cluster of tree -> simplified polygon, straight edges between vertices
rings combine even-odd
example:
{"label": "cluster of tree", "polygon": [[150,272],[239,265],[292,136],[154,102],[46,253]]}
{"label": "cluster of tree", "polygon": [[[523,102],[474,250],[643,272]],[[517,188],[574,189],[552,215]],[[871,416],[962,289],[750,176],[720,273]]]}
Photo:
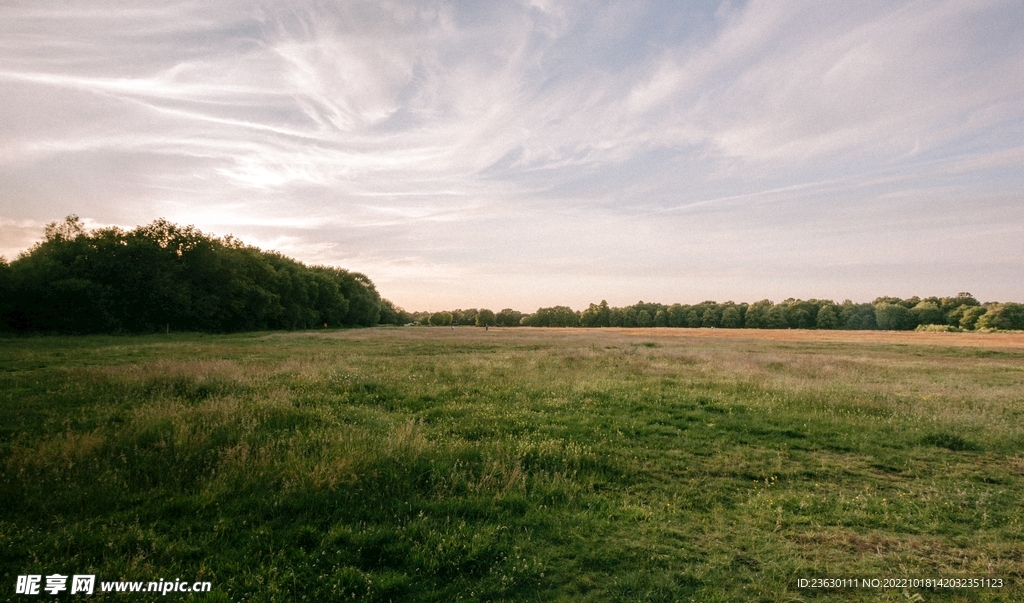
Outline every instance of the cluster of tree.
{"label": "cluster of tree", "polygon": [[691,327],[785,329],[851,329],[911,330],[919,327],[950,328],[965,330],[1024,330],[1024,303],[994,303],[982,304],[969,293],[961,293],[953,297],[908,298],[882,297],[871,303],[855,303],[849,300],[839,303],[829,300],[810,300],[788,299],[780,303],[764,300],[751,304],[743,303],[706,301],[696,305],[646,303],[642,301],[628,307],[611,307],[604,301],[578,313],[564,306],[541,308],[535,313],[523,318],[522,324],[534,326],[628,327]]}
{"label": "cluster of tree", "polygon": [[849,300],[839,303],[829,300],[808,300],[788,299],[780,303],[764,300],[751,304],[707,301],[695,305],[646,303],[642,301],[627,307],[610,307],[605,300],[580,312],[565,306],[540,308],[532,314],[524,314],[507,309],[496,315],[488,310],[456,310],[451,312],[419,313],[414,315],[419,325],[478,325],[561,327],[690,327],[781,329],[911,330],[916,328],[949,330],[1024,330],[1024,303],[981,303],[967,292],[953,297],[909,298],[881,297],[870,303],[855,303]]}
{"label": "cluster of tree", "polygon": [[127,232],[115,227],[87,231],[77,216],[69,216],[64,222],[47,225],[44,240],[9,264],[0,258],[0,328],[17,331],[97,332],[147,332],[167,329],[216,332],[376,325],[381,323],[404,324],[412,320],[412,316],[381,298],[370,280],[362,274],[325,266],[308,266],[284,256],[245,245],[233,237],[215,238],[190,227],[180,227],[162,219]]}
{"label": "cluster of tree", "polygon": [[496,313],[488,309],[473,309],[433,312],[418,312],[411,314],[410,323],[422,325],[437,326],[520,326],[523,313],[507,308]]}

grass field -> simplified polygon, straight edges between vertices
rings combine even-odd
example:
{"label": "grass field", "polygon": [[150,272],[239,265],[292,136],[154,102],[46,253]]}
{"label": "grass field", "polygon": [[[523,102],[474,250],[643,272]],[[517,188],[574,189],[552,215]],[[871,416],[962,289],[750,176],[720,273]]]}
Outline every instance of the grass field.
{"label": "grass field", "polygon": [[[99,580],[209,580],[214,590],[191,601],[1024,601],[1024,336],[989,334],[695,330],[380,328],[334,332],[0,339],[0,598],[27,601],[35,597],[14,594],[18,574],[95,574]],[[798,580],[817,578],[996,578],[1003,588],[801,588]],[[97,594],[91,600],[153,600],[153,595]]]}

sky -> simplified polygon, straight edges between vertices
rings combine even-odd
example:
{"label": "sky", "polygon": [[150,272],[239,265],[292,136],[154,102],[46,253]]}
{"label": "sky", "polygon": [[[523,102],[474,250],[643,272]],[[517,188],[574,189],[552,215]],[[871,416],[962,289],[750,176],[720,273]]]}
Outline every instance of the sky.
{"label": "sky", "polygon": [[337,1],[4,1],[0,7],[0,254],[11,261],[41,238],[45,224],[75,213],[91,227],[132,227],[163,218],[313,263],[365,272],[385,297],[410,311],[481,307],[530,311],[542,306],[608,303],[784,300],[789,297],[868,301],[880,296],[946,296],[967,290],[983,301],[1024,301],[1024,4],[1018,0],[821,2],[817,0],[715,1]]}

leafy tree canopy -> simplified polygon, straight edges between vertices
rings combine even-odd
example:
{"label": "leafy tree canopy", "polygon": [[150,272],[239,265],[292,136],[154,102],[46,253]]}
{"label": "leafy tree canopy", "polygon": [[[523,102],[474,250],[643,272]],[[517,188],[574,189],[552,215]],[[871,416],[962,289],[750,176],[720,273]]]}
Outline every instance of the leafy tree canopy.
{"label": "leafy tree canopy", "polygon": [[231,237],[211,237],[190,226],[183,227],[161,219],[129,231],[113,227],[89,231],[76,215],[46,226],[44,239],[0,271],[0,323],[6,329],[20,331],[95,332],[146,332],[166,329],[213,332],[375,325],[382,321],[400,323],[404,313],[379,296],[371,280],[362,274],[328,266],[308,266],[274,252],[266,252]]}
{"label": "leafy tree canopy", "polygon": [[480,309],[476,315],[475,320],[476,326],[494,326],[496,323],[496,316],[494,312],[488,309]]}
{"label": "leafy tree canopy", "polygon": [[513,326],[646,327],[656,327],[786,329],[911,330],[919,326],[944,325],[957,329],[1007,330],[1024,328],[1024,304],[1004,303],[981,304],[969,293],[962,292],[955,296],[919,298],[878,297],[873,303],[856,303],[846,299],[840,304],[828,299],[801,300],[792,298],[776,303],[766,299],[749,304],[743,303],[706,301],[692,305],[677,304],[668,305],[641,301],[630,306],[612,307],[604,299],[599,303],[592,303],[580,313],[564,306],[540,308],[533,314],[526,315],[507,308],[496,315],[494,325]]}

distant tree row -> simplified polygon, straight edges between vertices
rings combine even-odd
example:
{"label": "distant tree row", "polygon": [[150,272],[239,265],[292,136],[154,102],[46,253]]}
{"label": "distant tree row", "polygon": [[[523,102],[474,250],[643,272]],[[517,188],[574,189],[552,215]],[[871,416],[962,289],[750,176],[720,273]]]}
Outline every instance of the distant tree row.
{"label": "distant tree row", "polygon": [[1024,303],[981,303],[968,292],[952,297],[907,298],[881,297],[870,303],[855,303],[849,300],[839,303],[829,300],[808,300],[788,299],[777,304],[767,299],[752,304],[706,301],[696,305],[646,303],[642,301],[627,307],[610,307],[605,300],[580,312],[565,306],[540,308],[532,314],[524,314],[507,309],[496,315],[488,310],[457,310],[453,312],[419,313],[414,315],[418,324],[443,325],[483,325],[555,327],[689,327],[781,329],[910,330],[1024,330]]}
{"label": "distant tree row", "polygon": [[213,238],[191,227],[180,227],[162,219],[127,232],[115,227],[87,231],[77,216],[70,216],[63,222],[47,225],[44,240],[12,262],[0,261],[0,329],[18,331],[99,333],[104,332],[147,332],[165,330],[218,332],[351,326],[372,326],[382,323],[405,324],[413,318],[380,296],[371,281],[363,274],[325,266],[308,266],[284,256],[245,245],[233,237]]}
{"label": "distant tree row", "polygon": [[434,312],[418,312],[411,314],[410,323],[428,326],[520,326],[523,313],[510,309],[504,309],[497,313],[487,309],[474,309]]}

